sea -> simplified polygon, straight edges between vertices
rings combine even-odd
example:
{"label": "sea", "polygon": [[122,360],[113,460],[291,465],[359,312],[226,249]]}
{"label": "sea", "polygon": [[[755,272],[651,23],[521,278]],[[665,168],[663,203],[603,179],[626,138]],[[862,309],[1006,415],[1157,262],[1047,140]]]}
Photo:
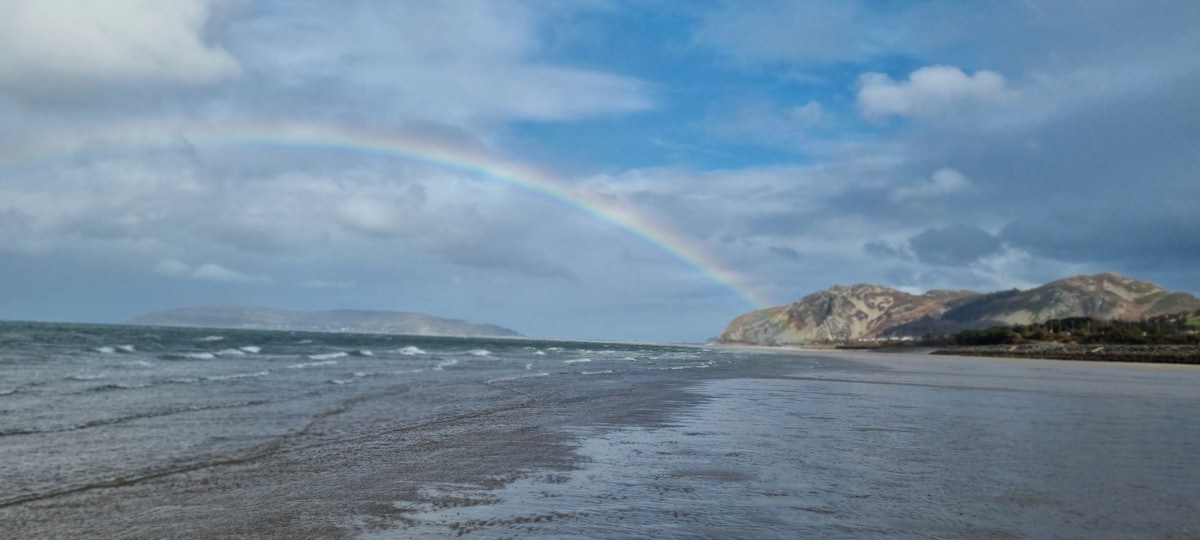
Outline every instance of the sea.
{"label": "sea", "polygon": [[946,357],[933,355],[501,338],[466,338],[15,322],[0,322],[0,538],[995,538],[1200,538],[1200,371],[1197,367]]}

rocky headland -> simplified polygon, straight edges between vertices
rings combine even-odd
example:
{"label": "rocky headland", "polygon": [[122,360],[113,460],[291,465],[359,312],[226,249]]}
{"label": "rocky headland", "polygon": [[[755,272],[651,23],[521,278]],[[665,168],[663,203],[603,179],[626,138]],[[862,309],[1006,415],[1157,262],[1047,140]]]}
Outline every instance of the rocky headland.
{"label": "rocky headland", "polygon": [[984,293],[969,291],[930,291],[919,296],[876,284],[838,285],[809,295],[791,304],[754,311],[740,315],[731,321],[717,339],[719,343],[761,345],[804,345],[893,340],[915,340],[928,335],[947,335],[966,330],[1002,325],[1031,324],[1074,317],[1101,320],[1137,321],[1171,314],[1194,313],[1200,310],[1200,299],[1189,293],[1168,291],[1151,282],[1137,280],[1113,273],[1069,277],[1027,290],[1013,290]]}

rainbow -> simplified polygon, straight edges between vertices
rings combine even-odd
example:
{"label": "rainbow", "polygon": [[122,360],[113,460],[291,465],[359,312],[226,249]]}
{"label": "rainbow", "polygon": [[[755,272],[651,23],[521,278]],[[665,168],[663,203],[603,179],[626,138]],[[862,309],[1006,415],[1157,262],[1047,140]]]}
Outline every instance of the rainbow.
{"label": "rainbow", "polygon": [[[189,129],[186,136],[173,141],[131,142],[129,138],[116,137],[116,143],[89,143],[79,147],[0,161],[0,171],[38,167],[67,159],[109,155],[135,151],[179,148],[181,143],[197,147],[269,147],[302,148],[363,154],[410,161],[437,166],[509,185],[542,196],[583,212],[626,231],[706,277],[735,295],[755,310],[775,304],[754,287],[747,278],[704,249],[696,242],[643,213],[590,193],[576,189],[536,167],[500,158],[483,150],[466,148],[412,133],[373,131],[364,129],[305,124],[257,124]],[[113,140],[113,130],[107,129],[108,140]]]}

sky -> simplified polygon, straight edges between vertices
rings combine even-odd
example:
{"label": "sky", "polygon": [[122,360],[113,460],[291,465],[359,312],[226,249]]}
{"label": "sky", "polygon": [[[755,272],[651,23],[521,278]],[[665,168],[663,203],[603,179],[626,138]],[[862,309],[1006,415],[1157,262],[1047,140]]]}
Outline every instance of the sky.
{"label": "sky", "polygon": [[351,0],[339,2],[250,0],[0,0],[0,319],[118,323],[147,311],[193,305],[248,305],[295,309],[347,308],[407,311],[498,324],[535,337],[699,342],[716,336],[732,317],[754,308],[788,303],[835,284],[878,283],[905,290],[1026,288],[1071,275],[1115,271],[1174,290],[1200,291],[1200,2],[1145,0],[963,1]]}

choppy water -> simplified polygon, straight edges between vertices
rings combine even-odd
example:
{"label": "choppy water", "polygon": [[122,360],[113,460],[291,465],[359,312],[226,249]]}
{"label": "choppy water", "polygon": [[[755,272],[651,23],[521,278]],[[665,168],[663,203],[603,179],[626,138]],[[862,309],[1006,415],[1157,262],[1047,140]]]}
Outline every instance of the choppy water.
{"label": "choppy water", "polygon": [[6,537],[108,537],[221,536],[402,538],[452,536],[731,538],[863,537],[942,538],[1200,538],[1200,370],[1192,368],[969,359],[918,356],[757,352],[679,346],[15,323],[0,323],[0,532]]}

